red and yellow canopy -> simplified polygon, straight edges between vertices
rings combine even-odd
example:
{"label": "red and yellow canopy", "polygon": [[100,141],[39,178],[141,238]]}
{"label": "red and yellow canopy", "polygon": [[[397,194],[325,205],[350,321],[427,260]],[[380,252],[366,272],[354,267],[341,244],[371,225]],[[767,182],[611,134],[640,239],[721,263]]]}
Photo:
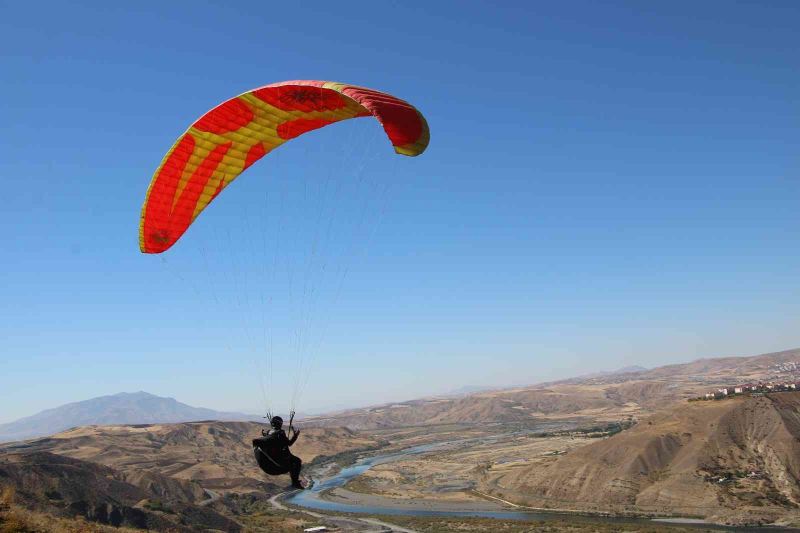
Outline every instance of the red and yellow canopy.
{"label": "red and yellow canopy", "polygon": [[425,150],[429,141],[429,131],[426,120],[411,104],[386,93],[341,83],[307,80],[276,83],[247,92],[224,102],[211,110],[194,122],[165,155],[150,184],[142,210],[139,234],[141,251],[145,253],[160,253],[170,248],[184,233],[202,211],[229,184],[256,161],[288,140],[335,122],[358,117],[373,116],[380,122],[397,153],[408,156],[417,156]]}

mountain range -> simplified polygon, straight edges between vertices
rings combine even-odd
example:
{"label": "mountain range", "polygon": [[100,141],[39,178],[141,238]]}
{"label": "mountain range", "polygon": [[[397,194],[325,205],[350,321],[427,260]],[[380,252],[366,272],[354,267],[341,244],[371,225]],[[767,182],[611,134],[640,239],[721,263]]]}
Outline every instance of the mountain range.
{"label": "mountain range", "polygon": [[[340,411],[335,414],[304,417],[305,425],[340,426],[362,429],[432,424],[489,422],[522,423],[549,417],[603,417],[603,413],[616,420],[621,413],[634,417],[651,414],[675,402],[724,386],[738,383],[800,378],[800,348],[755,356],[711,358],[647,369],[636,366],[535,385],[505,389],[466,388],[449,395]],[[189,406],[171,398],[160,397],[144,392],[116,394],[68,404],[0,426],[0,442],[19,440],[49,435],[74,427],[89,425],[174,423],[206,420],[261,421],[259,416]]]}
{"label": "mountain range", "polygon": [[746,357],[728,357],[704,359],[654,368],[630,367],[613,372],[599,373],[523,387],[483,391],[457,396],[441,396],[347,410],[326,416],[306,417],[303,423],[321,426],[345,426],[356,429],[369,429],[417,425],[491,423],[529,423],[548,418],[591,418],[595,420],[618,420],[622,416],[638,418],[649,415],[691,397],[696,397],[721,387],[760,381],[800,381],[800,348],[785,351]]}

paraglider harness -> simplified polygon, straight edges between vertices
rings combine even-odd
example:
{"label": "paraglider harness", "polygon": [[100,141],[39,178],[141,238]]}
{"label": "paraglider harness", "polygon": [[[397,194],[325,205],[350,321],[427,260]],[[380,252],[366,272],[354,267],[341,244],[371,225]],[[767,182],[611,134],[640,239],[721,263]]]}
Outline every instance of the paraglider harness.
{"label": "paraglider harness", "polygon": [[[262,439],[257,439],[258,444],[254,441],[253,451],[260,468],[266,473],[270,475],[281,475],[289,472],[291,466],[288,460],[288,453],[283,450],[283,446],[277,439],[278,431],[262,429]],[[290,412],[289,427],[289,431],[294,433],[293,422],[295,411]],[[273,418],[269,412],[265,418],[271,421]]]}

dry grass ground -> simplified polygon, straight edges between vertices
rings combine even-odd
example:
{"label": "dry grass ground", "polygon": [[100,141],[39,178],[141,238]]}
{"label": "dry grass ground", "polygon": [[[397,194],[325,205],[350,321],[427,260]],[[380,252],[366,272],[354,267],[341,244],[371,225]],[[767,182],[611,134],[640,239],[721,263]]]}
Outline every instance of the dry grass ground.
{"label": "dry grass ground", "polygon": [[0,491],[0,533],[132,533],[140,530],[107,526],[90,522],[80,518],[75,519],[59,518],[46,514],[27,510],[15,504],[15,490],[10,487],[3,487]]}

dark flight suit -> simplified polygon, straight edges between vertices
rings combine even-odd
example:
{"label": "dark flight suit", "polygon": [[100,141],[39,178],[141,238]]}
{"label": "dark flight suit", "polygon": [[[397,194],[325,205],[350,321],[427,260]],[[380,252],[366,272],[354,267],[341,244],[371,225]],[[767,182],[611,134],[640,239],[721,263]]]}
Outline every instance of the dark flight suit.
{"label": "dark flight suit", "polygon": [[272,428],[265,436],[252,441],[256,459],[262,470],[271,475],[290,474],[293,484],[298,485],[302,463],[301,459],[291,454],[289,447],[293,445],[299,435],[295,434],[289,439],[284,430]]}

